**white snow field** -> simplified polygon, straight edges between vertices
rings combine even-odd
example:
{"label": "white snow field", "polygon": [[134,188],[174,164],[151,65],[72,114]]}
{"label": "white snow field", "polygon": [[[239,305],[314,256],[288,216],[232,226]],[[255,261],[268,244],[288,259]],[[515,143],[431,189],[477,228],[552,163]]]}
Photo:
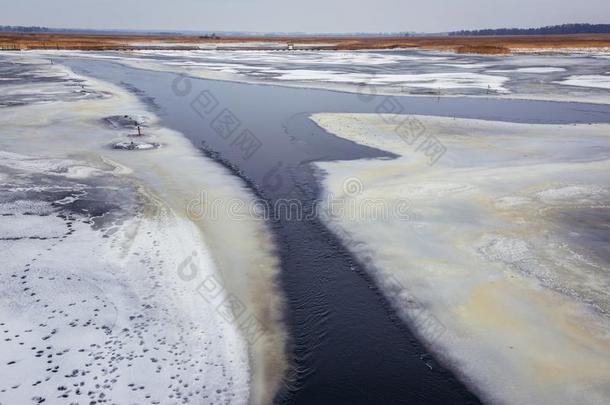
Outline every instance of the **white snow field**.
{"label": "white snow field", "polygon": [[[357,206],[361,215],[350,215],[349,210],[327,211],[326,222],[367,267],[398,311],[438,356],[487,402],[502,404],[606,404],[610,392],[610,256],[607,239],[610,216],[610,125],[533,125],[432,117],[365,114],[314,114],[314,122],[341,138],[401,155],[396,159],[375,159],[317,163],[324,188],[321,206]],[[410,120],[415,131],[401,136],[395,131],[400,120]],[[424,143],[431,139],[446,152],[439,157]],[[382,202],[386,208],[385,216],[365,208]],[[347,184],[356,180],[360,186],[355,194]]]}
{"label": "white snow field", "polygon": [[[209,198],[224,201],[253,199],[239,180],[202,155],[181,135],[158,125],[158,118],[131,94],[106,83],[82,77],[33,54],[0,54],[9,89],[0,96],[0,243],[3,252],[0,291],[0,403],[206,403],[265,404],[275,394],[285,368],[281,298],[274,281],[278,268],[269,233],[263,221],[249,212],[242,212],[238,222],[224,212],[212,218],[188,215],[186,204],[204,192]],[[129,139],[135,119],[144,126],[143,141],[162,147],[148,150],[113,150],[110,145]],[[8,75],[13,70],[27,75]],[[41,87],[30,85],[35,79]]]}

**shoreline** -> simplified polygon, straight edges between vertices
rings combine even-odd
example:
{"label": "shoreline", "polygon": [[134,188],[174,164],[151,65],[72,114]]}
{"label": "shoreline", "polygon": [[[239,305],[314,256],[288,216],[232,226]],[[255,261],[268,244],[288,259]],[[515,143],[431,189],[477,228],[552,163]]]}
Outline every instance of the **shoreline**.
{"label": "shoreline", "polygon": [[286,44],[280,50],[288,50],[288,43],[293,44],[294,48],[313,46],[317,49],[349,50],[374,49],[418,48],[434,50],[451,50],[455,52],[485,54],[502,54],[511,53],[514,48],[519,51],[544,49],[551,50],[571,48],[610,48],[610,34],[527,35],[505,36],[405,36],[400,37],[334,36],[310,36],[306,37],[292,36],[234,36],[219,38],[205,38],[194,35],[143,35],[56,33],[0,33],[0,47],[12,49],[73,49],[96,50],[127,50],[146,49],[155,46],[153,49],[189,49],[201,46],[226,46],[252,44],[258,49],[261,44]]}

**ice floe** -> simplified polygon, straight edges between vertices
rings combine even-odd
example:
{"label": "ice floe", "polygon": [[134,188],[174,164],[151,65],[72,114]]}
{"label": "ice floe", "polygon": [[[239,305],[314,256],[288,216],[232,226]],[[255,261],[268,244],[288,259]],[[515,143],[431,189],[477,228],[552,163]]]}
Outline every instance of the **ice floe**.
{"label": "ice floe", "polygon": [[501,86],[508,80],[506,77],[491,75],[487,75],[472,73],[442,73],[420,74],[380,74],[372,76],[364,74],[354,73],[345,73],[337,71],[303,70],[276,70],[272,72],[277,80],[296,81],[323,81],[341,83],[349,83],[355,85],[359,83],[366,83],[378,85],[402,85],[406,87],[413,87],[431,89],[466,89],[470,88],[483,89],[489,89],[498,92],[506,92],[507,90]]}
{"label": "ice floe", "polygon": [[610,89],[610,75],[573,75],[564,80],[556,82],[563,85],[582,87],[596,88],[605,89]]}
{"label": "ice floe", "polygon": [[498,69],[488,70],[488,72],[493,73],[509,73],[513,72],[526,73],[542,74],[547,73],[552,73],[563,72],[567,70],[562,67],[521,67],[523,68],[512,69],[514,70],[502,69]]}
{"label": "ice floe", "polygon": [[119,142],[112,144],[113,149],[130,150],[134,151],[145,150],[149,150],[156,149],[160,147],[160,145],[156,143],[138,142],[131,141],[129,142]]}
{"label": "ice floe", "polygon": [[521,68],[515,69],[519,72],[526,73],[550,73],[561,72],[565,71],[565,68],[557,67],[523,67],[525,68]]}

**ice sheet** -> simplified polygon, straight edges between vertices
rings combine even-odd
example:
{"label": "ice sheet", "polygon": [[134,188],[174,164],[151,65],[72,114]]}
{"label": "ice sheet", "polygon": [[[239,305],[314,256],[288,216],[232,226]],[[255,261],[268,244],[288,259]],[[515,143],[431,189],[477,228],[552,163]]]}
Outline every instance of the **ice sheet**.
{"label": "ice sheet", "polygon": [[[610,253],[607,246],[610,212],[607,202],[610,197],[610,128],[606,125],[551,126],[502,123],[460,119],[356,114],[317,114],[312,118],[320,125],[340,137],[401,155],[399,159],[317,163],[324,188],[321,207],[330,207],[346,200],[357,206],[383,202],[385,216],[348,216],[345,211],[327,212],[326,223],[363,262],[399,312],[438,356],[485,400],[492,403],[606,404],[610,385]],[[394,130],[398,119],[416,119],[422,132],[400,137]],[[432,136],[446,148],[444,155],[431,166],[430,149],[420,143]],[[345,185],[358,180],[357,194]]]}
{"label": "ice sheet", "polygon": [[[3,229],[6,237],[0,241],[11,253],[3,296],[2,317],[12,335],[0,348],[3,359],[12,357],[0,366],[3,376],[13,372],[0,389],[0,402],[21,403],[34,397],[65,401],[62,397],[104,399],[120,403],[163,403],[189,400],[195,402],[269,403],[285,371],[282,301],[274,283],[278,268],[270,236],[263,222],[248,212],[240,213],[240,222],[226,214],[213,218],[189,215],[189,203],[204,194],[220,201],[248,200],[252,198],[240,181],[203,156],[181,135],[158,125],[158,118],[132,95],[112,85],[83,77],[41,59],[42,54],[28,53],[9,60],[17,64],[33,65],[31,76],[44,85],[48,74],[36,71],[35,65],[58,72],[58,88],[76,81],[97,97],[86,99],[55,97],[52,103],[34,101],[17,106],[2,108],[0,152],[0,177],[9,189],[1,197],[0,210],[12,217]],[[137,151],[112,150],[111,143],[129,140],[133,130],[114,119],[126,115],[145,123],[142,141],[164,145],[161,149]],[[231,318],[232,312],[221,311],[224,298],[236,299],[247,309],[236,319]],[[211,301],[202,286],[208,275],[215,277],[223,288]],[[48,311],[27,294],[33,292],[46,300],[57,299]],[[70,208],[78,218],[69,223],[55,211]],[[21,291],[22,275],[32,274],[28,291]],[[179,268],[197,269],[196,278],[184,277]],[[256,335],[242,325],[253,318]],[[64,290],[44,277],[63,281]],[[96,312],[101,321],[86,324]],[[242,240],[228,246],[226,240]],[[28,211],[37,214],[24,219]],[[52,336],[36,344],[54,330]]]}

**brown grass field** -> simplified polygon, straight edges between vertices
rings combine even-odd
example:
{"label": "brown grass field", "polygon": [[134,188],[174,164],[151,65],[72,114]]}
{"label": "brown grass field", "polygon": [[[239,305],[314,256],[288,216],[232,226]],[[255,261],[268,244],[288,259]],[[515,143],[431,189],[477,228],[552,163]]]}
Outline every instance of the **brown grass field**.
{"label": "brown grass field", "polygon": [[210,38],[182,35],[128,35],[21,33],[0,33],[0,49],[8,50],[17,49],[68,49],[91,50],[128,50],[158,47],[158,42],[164,42],[163,48],[196,46],[205,43],[229,47],[236,42],[274,42],[291,43],[300,48],[321,48],[320,43],[328,44],[323,49],[351,50],[362,49],[384,49],[418,47],[429,49],[453,51],[461,53],[473,53],[496,54],[509,53],[515,49],[603,48],[610,48],[610,34],[553,35],[543,36],[433,36],[411,37],[374,37],[356,36],[350,37],[316,36],[294,37],[270,36],[234,36],[222,38]]}

